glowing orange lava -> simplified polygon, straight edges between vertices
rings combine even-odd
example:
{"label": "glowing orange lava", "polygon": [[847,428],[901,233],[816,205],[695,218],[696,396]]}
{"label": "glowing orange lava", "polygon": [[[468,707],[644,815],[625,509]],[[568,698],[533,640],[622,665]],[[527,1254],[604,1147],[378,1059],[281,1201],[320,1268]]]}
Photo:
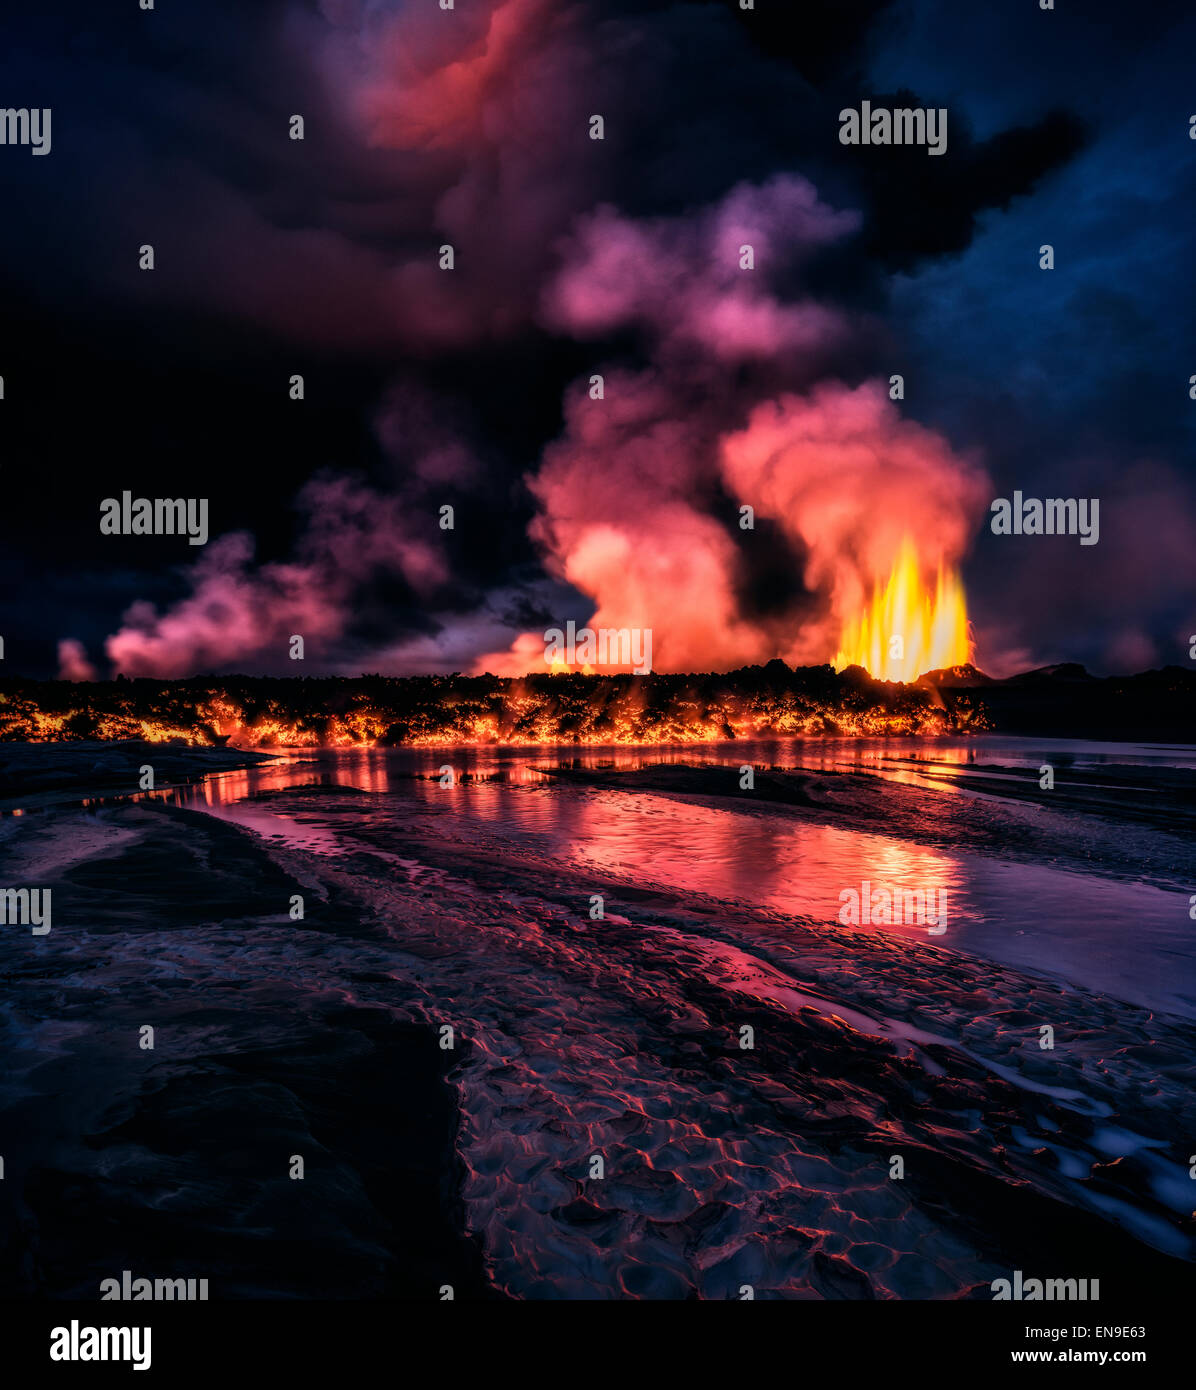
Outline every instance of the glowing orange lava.
{"label": "glowing orange lava", "polygon": [[962,583],[957,570],[939,567],[933,586],[924,583],[913,540],[906,535],[887,583],[876,582],[870,602],[855,618],[845,623],[834,665],[838,671],[849,665],[861,665],[876,679],[910,682],[929,671],[970,663],[973,655]]}

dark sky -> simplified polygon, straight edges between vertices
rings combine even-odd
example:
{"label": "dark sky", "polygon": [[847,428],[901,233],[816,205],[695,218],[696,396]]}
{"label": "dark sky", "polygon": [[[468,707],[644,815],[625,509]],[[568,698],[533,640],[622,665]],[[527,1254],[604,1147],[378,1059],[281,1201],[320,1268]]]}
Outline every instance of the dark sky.
{"label": "dark sky", "polygon": [[[981,666],[997,673],[1067,659],[1103,672],[1185,662],[1196,613],[1193,224],[1196,16],[1187,4],[884,3],[613,3],[554,0],[379,0],[107,7],[50,1],[5,19],[0,106],[52,109],[51,154],[3,146],[0,628],[6,673],[188,674],[208,670],[297,673],[286,640],[305,634],[305,672],[515,669],[519,634],[593,616],[654,627],[658,667],[719,669],[756,659],[829,660],[844,608],[908,531],[925,557],[961,563]],[[138,496],[208,498],[212,540],[200,549],[177,537],[101,536],[99,503],[127,488]],[[1101,539],[992,536],[987,503],[1018,488],[1028,495],[1100,498]],[[948,149],[843,147],[837,113],[861,102],[948,109]],[[748,281],[727,257],[743,241],[759,255]],[[906,378],[902,403],[878,389],[896,371]],[[756,531],[736,526],[742,500],[758,507]],[[588,400],[590,374],[605,376],[606,400]],[[291,374],[304,375],[305,400],[287,398]],[[1054,245],[1056,269],[1038,268],[1042,243]],[[454,245],[454,270],[438,268],[440,245]],[[303,114],[304,140],[287,138],[291,115]],[[605,139],[588,138],[591,114],[603,114]]]}

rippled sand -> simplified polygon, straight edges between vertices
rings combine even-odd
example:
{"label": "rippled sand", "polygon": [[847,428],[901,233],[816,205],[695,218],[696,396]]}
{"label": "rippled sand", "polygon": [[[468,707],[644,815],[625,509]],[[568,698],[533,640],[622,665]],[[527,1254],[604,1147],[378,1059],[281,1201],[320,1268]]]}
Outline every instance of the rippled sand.
{"label": "rippled sand", "polygon": [[[1155,845],[1157,828],[1115,816],[1036,828],[1018,808],[947,808],[945,792],[775,777],[774,795],[738,807],[710,769],[569,775],[475,794],[412,780],[374,792],[329,784],[276,790],[202,811],[149,801],[5,821],[0,846],[10,882],[27,870],[55,888],[54,932],[44,939],[5,937],[0,1116],[8,1164],[0,1198],[12,1235],[0,1274],[2,1292],[89,1295],[119,1271],[208,1276],[214,1296],[436,1297],[447,1282],[463,1297],[702,1297],[899,1298],[989,1297],[988,1283],[1017,1269],[1050,1277],[1100,1278],[1107,1297],[1148,1280],[1189,1281],[1195,1255],[1187,1158],[1196,1129],[1193,1021],[1043,968],[1032,969],[913,933],[854,929],[754,890],[751,872],[650,873],[651,857],[585,840],[586,803],[647,802],[666,830],[683,804],[774,845],[778,823],[866,834],[869,818],[912,849],[956,848],[1001,864],[1095,873],[1108,883],[1130,882],[1137,844]],[[1170,980],[1178,1000],[1193,995],[1191,957],[1178,949]],[[1175,891],[1163,860],[1142,866],[1145,887]],[[288,1180],[289,1156],[305,1155],[305,1180]],[[514,794],[526,799],[514,823],[500,808]],[[137,1048],[144,1023],[156,1027],[155,1050]],[[302,922],[286,913],[293,893],[306,899]],[[589,918],[592,893],[605,896],[605,919]],[[1055,1049],[1039,1050],[1041,1025],[1054,1027]]]}

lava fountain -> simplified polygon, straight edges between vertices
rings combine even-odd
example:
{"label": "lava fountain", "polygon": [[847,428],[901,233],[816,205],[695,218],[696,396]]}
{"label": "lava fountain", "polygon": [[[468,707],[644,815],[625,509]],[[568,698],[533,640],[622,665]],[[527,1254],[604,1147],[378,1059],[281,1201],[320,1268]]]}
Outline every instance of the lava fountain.
{"label": "lava fountain", "polygon": [[886,584],[877,580],[870,600],[856,616],[845,623],[834,665],[837,671],[852,664],[861,666],[877,679],[909,682],[928,671],[970,663],[973,655],[962,583],[957,570],[939,565],[932,586],[925,583],[912,538],[905,536]]}

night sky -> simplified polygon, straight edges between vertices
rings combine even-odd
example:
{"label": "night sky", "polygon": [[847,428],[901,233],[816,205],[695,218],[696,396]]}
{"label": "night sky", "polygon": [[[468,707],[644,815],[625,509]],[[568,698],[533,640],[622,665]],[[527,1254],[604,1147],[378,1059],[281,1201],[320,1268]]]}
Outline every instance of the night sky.
{"label": "night sky", "polygon": [[[519,634],[590,617],[653,626],[659,668],[727,669],[756,660],[830,660],[841,612],[909,529],[927,558],[961,564],[981,667],[995,674],[1075,660],[1102,674],[1186,662],[1196,616],[1193,211],[1196,207],[1196,13],[1186,4],[886,1],[668,3],[546,0],[387,0],[98,6],[50,1],[5,18],[0,106],[52,108],[52,152],[3,147],[0,627],[7,675],[138,675],[516,670]],[[948,108],[948,152],[840,145],[838,111],[861,102]],[[127,488],[137,496],[209,498],[211,541],[99,534],[99,503]],[[987,506],[1011,493],[1100,499],[1101,539],[992,536]],[[731,252],[753,243],[758,265],[746,280]],[[292,632],[308,643],[302,672],[287,656]],[[742,501],[758,508],[754,532],[737,526]],[[905,376],[905,400],[888,401],[890,374]],[[1055,270],[1039,269],[1041,244],[1055,246]],[[605,400],[589,399],[591,374],[604,375]]]}

